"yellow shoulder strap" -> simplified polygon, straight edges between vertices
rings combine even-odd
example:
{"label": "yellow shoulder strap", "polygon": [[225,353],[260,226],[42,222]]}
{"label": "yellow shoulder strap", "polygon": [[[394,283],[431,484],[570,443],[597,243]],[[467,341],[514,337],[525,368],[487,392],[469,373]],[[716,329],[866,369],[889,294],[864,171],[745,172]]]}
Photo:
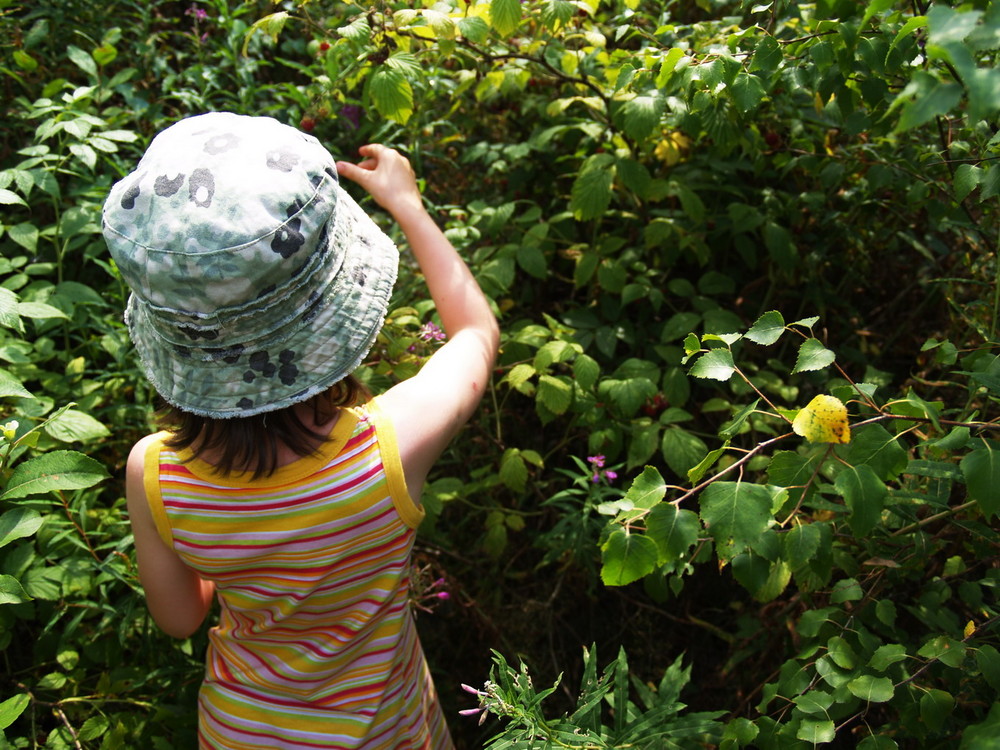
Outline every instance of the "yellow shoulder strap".
{"label": "yellow shoulder strap", "polygon": [[143,473],[143,484],[146,496],[146,500],[159,536],[169,548],[173,548],[173,540],[171,528],[164,508],[160,485],[160,455],[163,445],[163,440],[167,433],[161,431],[147,444],[144,456]]}
{"label": "yellow shoulder strap", "polygon": [[404,523],[411,528],[416,529],[424,519],[425,510],[413,500],[406,485],[405,476],[399,454],[394,428],[391,421],[380,408],[378,396],[370,400],[362,407],[368,411],[377,434],[381,454],[393,503]]}

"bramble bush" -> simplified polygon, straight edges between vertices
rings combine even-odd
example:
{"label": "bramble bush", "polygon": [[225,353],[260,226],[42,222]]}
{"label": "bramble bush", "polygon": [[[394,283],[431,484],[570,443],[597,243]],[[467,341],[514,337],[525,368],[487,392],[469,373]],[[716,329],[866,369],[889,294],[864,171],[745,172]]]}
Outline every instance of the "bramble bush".
{"label": "bramble bush", "polygon": [[[1000,7],[990,2],[666,2],[555,0],[354,4],[307,0],[279,2],[113,2],[0,0],[4,129],[0,136],[0,423],[0,645],[5,667],[0,696],[0,747],[190,747],[204,632],[177,646],[155,630],[143,608],[124,513],[122,470],[129,446],[147,430],[152,394],[140,376],[120,318],[126,292],[99,236],[102,198],[158,129],[181,116],[216,108],[273,116],[317,135],[339,156],[375,139],[403,149],[424,181],[424,197],[502,315],[503,341],[495,379],[481,410],[431,478],[415,574],[421,630],[461,747],[988,748],[1000,737],[997,515],[1000,511],[998,152]],[[435,345],[434,312],[405,254],[393,310],[364,378],[376,389],[412,374]]]}

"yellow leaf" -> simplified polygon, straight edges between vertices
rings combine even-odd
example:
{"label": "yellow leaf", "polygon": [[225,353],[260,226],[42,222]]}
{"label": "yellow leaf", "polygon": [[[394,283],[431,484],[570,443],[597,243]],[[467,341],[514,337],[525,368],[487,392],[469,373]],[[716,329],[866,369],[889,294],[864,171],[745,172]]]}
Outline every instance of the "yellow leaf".
{"label": "yellow leaf", "polygon": [[839,399],[826,395],[818,395],[804,408],[799,411],[792,424],[793,431],[813,443],[847,443],[851,440],[846,408]]}
{"label": "yellow leaf", "polygon": [[967,638],[971,637],[975,633],[976,629],[975,623],[971,619],[965,627],[964,632],[964,637]]}

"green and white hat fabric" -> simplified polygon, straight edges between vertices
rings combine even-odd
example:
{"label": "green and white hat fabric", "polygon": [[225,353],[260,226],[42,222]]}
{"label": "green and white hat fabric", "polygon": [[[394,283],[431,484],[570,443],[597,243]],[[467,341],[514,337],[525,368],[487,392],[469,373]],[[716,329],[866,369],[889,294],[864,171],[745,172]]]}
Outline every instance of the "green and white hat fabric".
{"label": "green and white hat fabric", "polygon": [[323,391],[353,371],[367,355],[383,323],[397,272],[398,252],[394,244],[339,185],[334,159],[316,138],[269,118],[213,112],[179,121],[155,137],[134,171],[112,187],[103,211],[103,230],[110,252],[132,292],[124,316],[147,378],[166,401],[185,411],[214,418],[242,417],[287,407]]}

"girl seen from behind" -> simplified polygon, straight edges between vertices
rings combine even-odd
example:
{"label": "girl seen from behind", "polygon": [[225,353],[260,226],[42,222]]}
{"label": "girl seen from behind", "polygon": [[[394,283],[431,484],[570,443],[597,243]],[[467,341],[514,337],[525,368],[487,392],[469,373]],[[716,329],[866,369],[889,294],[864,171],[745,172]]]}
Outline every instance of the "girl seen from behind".
{"label": "girl seen from behind", "polygon": [[[496,319],[470,271],[424,209],[412,170],[404,156],[382,145],[364,146],[360,164],[336,162],[316,139],[268,118],[212,113],[180,121],[155,137],[135,171],[114,186],[104,207],[104,233],[112,255],[132,291],[125,317],[147,378],[170,406],[171,430],[143,437],[131,451],[127,469],[127,496],[141,581],[152,617],[167,634],[184,638],[199,628],[216,598],[220,605],[219,623],[210,630],[205,678],[198,697],[200,748],[448,748],[452,746],[407,604],[409,556],[421,517],[420,493],[432,465],[475,409],[486,387],[499,342]],[[448,339],[415,376],[362,403],[352,372],[368,354],[385,316],[397,269],[398,250],[339,185],[338,175],[359,184],[398,222],[425,279]]]}

